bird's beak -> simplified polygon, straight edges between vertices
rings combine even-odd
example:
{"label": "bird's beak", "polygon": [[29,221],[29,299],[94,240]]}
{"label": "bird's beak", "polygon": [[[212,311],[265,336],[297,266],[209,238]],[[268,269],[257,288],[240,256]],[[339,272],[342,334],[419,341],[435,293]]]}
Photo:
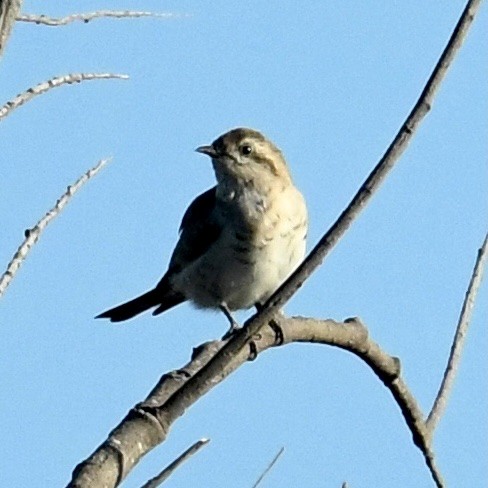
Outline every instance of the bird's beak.
{"label": "bird's beak", "polygon": [[216,158],[218,157],[218,153],[216,151],[213,146],[209,145],[210,146],[201,146],[195,149],[197,153],[198,152],[209,156],[212,158]]}

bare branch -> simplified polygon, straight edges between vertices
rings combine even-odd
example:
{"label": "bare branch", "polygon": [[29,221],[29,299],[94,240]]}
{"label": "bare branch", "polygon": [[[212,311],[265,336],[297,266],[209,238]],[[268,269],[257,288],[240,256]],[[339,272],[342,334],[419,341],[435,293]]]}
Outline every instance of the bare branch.
{"label": "bare branch", "polygon": [[263,472],[259,477],[255,483],[252,488],[256,488],[261,482],[267,474],[272,468],[284,451],[284,447],[281,447],[281,448]]}
{"label": "bare branch", "polygon": [[162,484],[180,465],[188,459],[195,454],[203,447],[211,441],[205,438],[196,442],[183,453],[174,461],[167,466],[161,473],[144,484],[141,488],[156,488]]}
{"label": "bare branch", "polygon": [[[412,435],[413,442],[422,452],[426,464],[438,488],[442,488],[444,485],[441,474],[435,463],[434,454],[431,448],[429,435],[425,425],[423,414],[414,396],[409,389],[401,376],[400,362],[398,358],[390,356],[381,349],[379,345],[368,338],[368,329],[356,318],[348,319],[343,323],[344,330],[336,328],[337,323],[333,323],[335,329],[333,333],[328,333],[325,337],[322,329],[317,331],[316,323],[320,321],[324,325],[331,326],[330,321],[321,321],[299,317],[295,317],[286,320],[284,342],[315,342],[335,346],[353,353],[364,361],[372,370],[389,390],[398,406]],[[352,335],[348,340],[344,335]],[[353,331],[349,330],[353,326]]]}
{"label": "bare branch", "polygon": [[[182,368],[164,375],[150,393],[145,401],[135,406],[111,433],[106,441],[86,460],[76,467],[69,487],[86,488],[115,487],[143,456],[157,445],[165,440],[173,423],[194,403],[202,396],[199,392],[191,391],[184,396],[178,405],[174,405],[173,398],[186,387],[225,345],[226,341],[213,341],[202,345],[195,349],[191,361]],[[423,416],[414,397],[400,376],[400,365],[398,359],[390,356],[369,338],[367,328],[357,319],[350,319],[342,323],[331,320],[318,320],[300,317],[286,318],[281,316],[261,331],[246,348],[241,350],[214,381],[207,391],[218,384],[230,374],[247,361],[254,359],[256,355],[269,348],[297,342],[316,343],[335,346],[353,353],[366,362],[391,392],[405,419],[416,444],[421,450],[438,487],[443,487],[442,478],[434,463],[434,456],[428,445]],[[113,450],[112,445],[117,445],[123,456]],[[126,460],[122,466],[120,459]]]}
{"label": "bare branch", "polygon": [[1,57],[6,44],[9,37],[17,16],[20,11],[22,6],[23,0],[0,0],[0,57]]}
{"label": "bare branch", "polygon": [[79,83],[85,81],[100,79],[121,79],[125,80],[129,78],[129,76],[124,74],[100,73],[73,73],[67,75],[56,77],[32,87],[18,95],[0,108],[0,121],[8,115],[14,110],[37,96],[42,94],[54,88],[67,84]]}
{"label": "bare branch", "polygon": [[476,261],[462,307],[448,362],[441,385],[431,411],[426,422],[427,431],[431,437],[445,410],[448,398],[451,391],[455,377],[458,371],[465,339],[469,326],[476,297],[482,279],[487,253],[487,248],[488,234],[487,234],[481,247],[478,252]]}
{"label": "bare branch", "polygon": [[185,17],[189,14],[165,13],[157,13],[146,11],[134,11],[122,10],[118,11],[104,10],[94,12],[74,14],[60,18],[53,18],[45,15],[25,14],[17,16],[16,21],[39,24],[50,26],[63,26],[78,21],[86,23],[90,22],[91,20],[103,18],[137,18],[146,17],[170,19],[171,18]]}
{"label": "bare branch", "polygon": [[54,207],[49,210],[37,223],[33,228],[25,230],[25,238],[9,263],[5,272],[0,277],[0,297],[2,296],[26,257],[31,248],[36,244],[42,232],[51,221],[60,213],[71,198],[81,187],[86,182],[100,171],[105,164],[111,160],[110,158],[100,160],[97,165],[90,169],[77,180],[74,184],[67,187],[67,191],[58,199]]}

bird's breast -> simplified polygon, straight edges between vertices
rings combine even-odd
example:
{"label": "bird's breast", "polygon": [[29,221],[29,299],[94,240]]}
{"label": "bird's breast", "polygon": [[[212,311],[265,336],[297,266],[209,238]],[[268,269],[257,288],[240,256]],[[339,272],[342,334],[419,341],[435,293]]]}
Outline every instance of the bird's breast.
{"label": "bird's breast", "polygon": [[188,270],[181,284],[186,295],[198,305],[205,307],[217,307],[224,301],[230,309],[248,308],[258,302],[263,303],[294,270],[302,260],[305,252],[305,240],[307,229],[307,213],[303,198],[296,188],[289,187],[276,192],[270,191],[266,194],[255,190],[244,191],[230,199],[219,201],[218,216],[222,230],[221,235],[208,251]]}

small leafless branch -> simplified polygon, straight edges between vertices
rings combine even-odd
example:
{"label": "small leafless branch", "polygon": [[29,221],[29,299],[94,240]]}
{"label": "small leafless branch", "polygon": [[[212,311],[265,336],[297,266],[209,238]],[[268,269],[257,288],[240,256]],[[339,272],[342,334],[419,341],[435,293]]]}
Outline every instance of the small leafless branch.
{"label": "small leafless branch", "polygon": [[156,488],[159,486],[184,462],[199,451],[199,450],[210,442],[210,439],[205,439],[205,438],[196,442],[183,453],[174,461],[167,466],[161,473],[144,484],[141,488]]}
{"label": "small leafless branch", "polygon": [[15,109],[21,106],[35,97],[44,93],[54,88],[67,84],[79,83],[85,81],[104,79],[121,79],[125,80],[129,78],[129,76],[124,74],[100,73],[73,73],[67,75],[56,77],[32,87],[18,95],[13,99],[4,104],[0,109],[0,121],[8,115]]}
{"label": "small leafless branch", "polygon": [[448,398],[452,388],[454,380],[458,370],[465,339],[469,326],[476,297],[482,279],[487,253],[487,248],[488,234],[487,234],[481,247],[478,251],[477,257],[462,307],[448,362],[441,385],[431,411],[427,419],[426,424],[428,432],[431,436],[444,412]]}
{"label": "small leafless branch", "polygon": [[84,184],[101,170],[105,164],[111,160],[110,158],[100,160],[97,165],[90,169],[84,174],[72,185],[68,186],[66,191],[57,201],[54,207],[49,210],[37,223],[34,227],[25,231],[25,238],[9,263],[5,272],[0,277],[0,298],[12,280],[31,249],[37,242],[42,232],[46,227],[63,209],[73,196],[81,187]]}
{"label": "small leafless branch", "polygon": [[261,482],[267,474],[270,471],[284,451],[284,447],[281,447],[277,454],[276,454],[272,460],[268,465],[266,468],[259,477],[255,483],[252,488],[256,488]]}
{"label": "small leafless branch", "polygon": [[171,18],[185,17],[189,14],[165,13],[158,13],[146,11],[136,11],[120,10],[118,11],[104,10],[86,13],[78,13],[59,18],[54,18],[41,14],[26,14],[18,15],[16,21],[39,24],[50,26],[63,26],[78,21],[86,23],[90,22],[91,20],[103,18],[137,18],[146,17],[170,19]]}

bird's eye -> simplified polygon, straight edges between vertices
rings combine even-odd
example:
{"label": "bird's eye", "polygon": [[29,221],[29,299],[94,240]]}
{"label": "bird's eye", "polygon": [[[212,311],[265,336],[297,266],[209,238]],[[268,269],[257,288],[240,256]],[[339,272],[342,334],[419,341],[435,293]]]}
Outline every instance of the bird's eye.
{"label": "bird's eye", "polygon": [[252,147],[249,145],[245,144],[240,147],[240,150],[241,154],[246,156],[252,153]]}

